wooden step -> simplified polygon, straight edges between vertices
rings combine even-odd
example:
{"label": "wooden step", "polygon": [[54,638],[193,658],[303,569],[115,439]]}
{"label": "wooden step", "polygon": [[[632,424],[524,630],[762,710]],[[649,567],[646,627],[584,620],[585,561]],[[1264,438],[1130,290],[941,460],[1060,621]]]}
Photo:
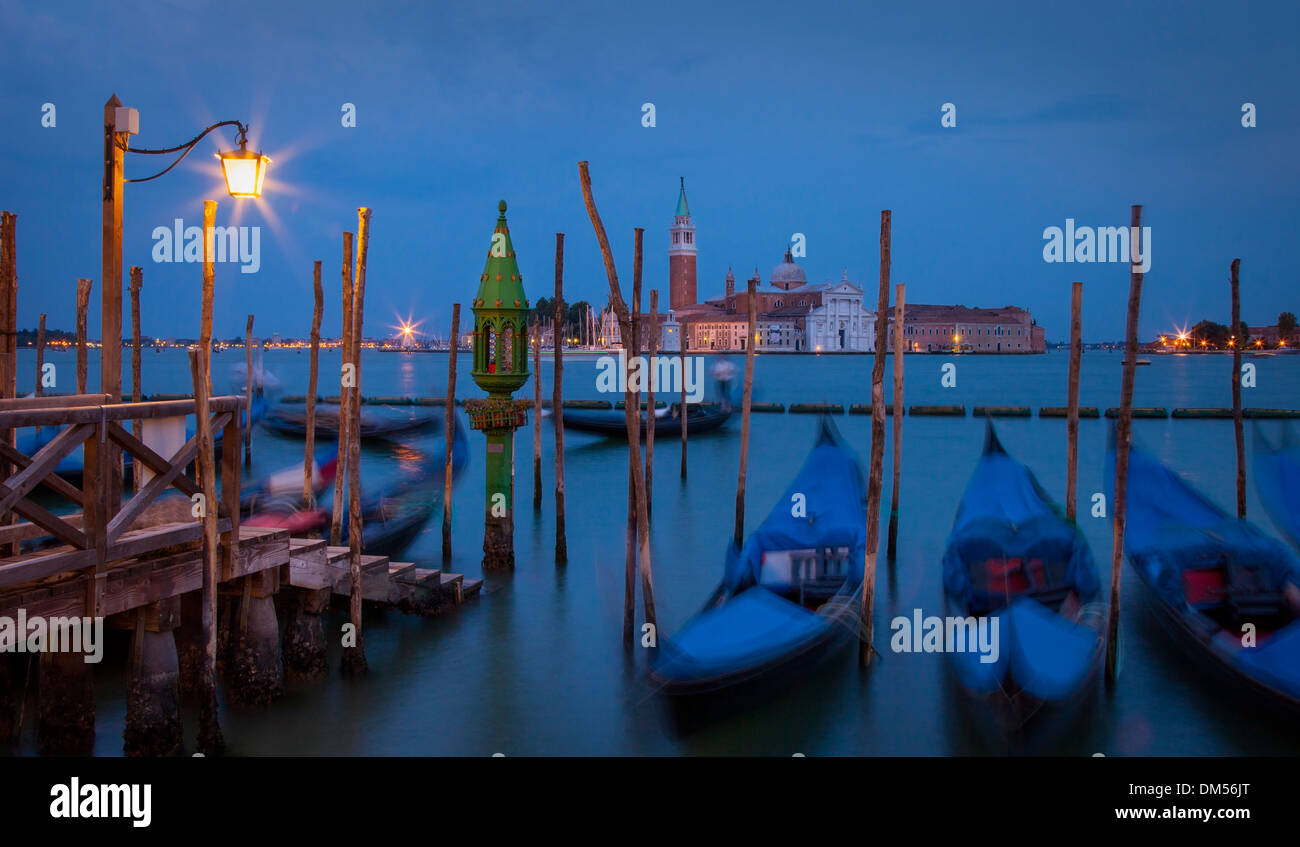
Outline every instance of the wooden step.
{"label": "wooden step", "polygon": [[407,562],[390,562],[388,565],[388,573],[391,578],[396,580],[401,577],[415,570],[415,564]]}
{"label": "wooden step", "polygon": [[462,598],[467,598],[476,595],[480,592],[483,585],[483,579],[478,578],[463,579],[462,586]]}
{"label": "wooden step", "polygon": [[324,550],[327,546],[325,539],[315,538],[302,538],[290,537],[290,549],[292,554],[303,554],[319,550]]}

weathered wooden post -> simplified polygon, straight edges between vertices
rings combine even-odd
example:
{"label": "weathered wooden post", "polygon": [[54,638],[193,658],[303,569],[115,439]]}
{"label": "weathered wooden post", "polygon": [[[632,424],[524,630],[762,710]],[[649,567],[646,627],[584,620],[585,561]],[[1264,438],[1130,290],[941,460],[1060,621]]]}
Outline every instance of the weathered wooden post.
{"label": "weathered wooden post", "polygon": [[634,228],[634,254],[633,293],[630,320],[623,325],[621,341],[624,349],[624,407],[626,424],[635,430],[629,429],[629,459],[627,513],[625,536],[625,587],[624,632],[625,646],[633,644],[638,541],[636,472],[641,464],[640,442],[639,393],[633,391],[632,369],[634,360],[639,353],[639,327],[643,258],[643,228]]}
{"label": "weathered wooden post", "polygon": [[255,370],[253,355],[253,340],[254,314],[248,314],[246,320],[245,347],[246,369],[246,378],[244,411],[248,424],[244,432],[243,445],[243,457],[245,466],[249,466],[251,462],[251,438],[252,424],[251,411],[254,392]]}
{"label": "weathered wooden post", "polygon": [[46,338],[46,313],[40,313],[36,344],[36,373],[35,390],[36,396],[42,396],[44,392],[43,382],[44,372],[44,358]]}
{"label": "weathered wooden post", "polygon": [[[638,458],[630,463],[638,498],[638,532],[640,539],[639,559],[642,575],[643,601],[645,605],[646,621],[657,635],[657,620],[654,603],[649,538],[648,516],[644,509],[644,478],[639,457],[639,426],[636,418],[628,414],[625,418],[627,422],[630,455]],[[621,323],[626,337],[631,337],[632,321],[627,305],[622,297],[612,253],[606,233],[595,205],[587,162],[582,160],[579,164],[579,176],[585,204],[600,246],[610,289],[611,304]],[[638,257],[642,231],[638,228],[636,234]],[[636,261],[636,271],[639,275],[640,262]],[[630,643],[625,629],[625,643]],[[633,409],[632,404],[627,404],[627,409]]]}
{"label": "weathered wooden post", "polygon": [[358,210],[358,225],[355,278],[353,292],[351,347],[350,356],[355,368],[349,403],[348,448],[350,601],[350,617],[355,645],[343,645],[343,671],[353,674],[364,672],[366,668],[362,622],[362,591],[361,562],[363,539],[360,472],[360,395],[365,282],[371,210],[361,206]]}
{"label": "weathered wooden post", "polygon": [[514,568],[513,521],[513,436],[516,429],[526,423],[529,402],[511,397],[528,379],[526,316],[529,308],[505,216],[506,201],[499,202],[499,214],[477,294],[472,306],[475,321],[472,377],[478,386],[489,393],[487,399],[472,398],[465,401],[473,428],[485,432],[487,442],[486,461],[486,499],[482,567],[486,570],[505,570]]}
{"label": "weathered wooden post", "polygon": [[541,328],[540,321],[534,320],[533,325],[534,347],[534,364],[533,371],[534,391],[533,414],[533,506],[535,511],[540,511],[542,502],[541,459],[541,427],[542,405],[541,370]]}
{"label": "weathered wooden post", "polygon": [[1079,406],[1078,393],[1082,350],[1081,333],[1081,317],[1082,283],[1077,281],[1072,284],[1070,360],[1069,364],[1067,408],[1067,473],[1066,516],[1068,520],[1075,521],[1077,517],[1077,477]]}
{"label": "weathered wooden post", "polygon": [[351,348],[353,287],[352,273],[353,233],[343,232],[342,284],[342,322],[340,351],[341,363],[339,403],[337,413],[338,443],[330,538],[330,546],[338,546],[341,542],[343,508],[348,461],[348,411],[350,400],[349,387],[353,378],[354,366],[350,360]]}
{"label": "weathered wooden post", "polygon": [[454,303],[450,339],[448,384],[445,408],[445,435],[446,439],[444,473],[444,488],[442,532],[442,558],[444,563],[450,562],[452,554],[452,514],[454,429],[456,425],[455,397],[456,377],[456,364],[459,340],[460,303]]}
{"label": "weathered wooden post", "polygon": [[77,394],[85,394],[87,389],[87,311],[92,285],[92,281],[88,279],[77,279],[77,286],[76,340],[77,348]]}
{"label": "weathered wooden post", "polygon": [[[315,505],[313,471],[314,465],[316,396],[318,388],[318,371],[320,336],[320,331],[323,315],[323,291],[321,279],[322,261],[316,260],[313,265],[313,282],[314,304],[310,340],[309,363],[309,374],[305,413],[305,456],[304,463],[303,504],[309,508]],[[252,428],[251,417],[248,426]]]}
{"label": "weathered wooden post", "polygon": [[[0,213],[0,308],[4,309],[0,316],[0,399],[16,397],[16,259],[14,253],[16,238],[16,214],[5,211]],[[9,443],[9,434],[5,435],[5,443]]]}
{"label": "weathered wooden post", "polygon": [[740,458],[737,489],[735,504],[735,524],[733,541],[737,549],[744,547],[744,525],[745,495],[747,471],[747,458],[749,439],[755,348],[755,333],[757,314],[757,276],[748,279],[747,289],[748,321],[746,339],[746,366],[743,392],[741,421],[742,425]]}
{"label": "weathered wooden post", "polygon": [[899,511],[902,442],[904,379],[905,284],[897,284],[895,288],[895,301],[893,335],[893,354],[894,358],[893,379],[893,462],[890,518],[888,527],[887,556],[890,562],[895,561]]}
{"label": "weathered wooden post", "polygon": [[562,375],[564,342],[559,327],[564,313],[563,290],[563,267],[564,233],[556,233],[555,277],[554,352],[554,376],[552,396],[553,420],[556,442],[555,463],[556,536],[555,547],[555,559],[558,564],[567,563],[567,543],[565,523],[564,440]]}
{"label": "weathered wooden post", "polygon": [[[132,266],[130,270],[130,281],[132,336],[131,364],[132,368],[132,401],[136,403],[142,402],[140,295],[142,284],[142,267]],[[144,465],[141,461],[133,461],[133,489],[138,492],[142,486]],[[137,439],[142,437],[142,422],[138,419],[132,419],[132,433]]]}
{"label": "weathered wooden post", "polygon": [[[648,372],[643,371],[643,378],[647,388],[645,479],[647,501],[646,505],[647,515],[652,516],[654,447],[656,422],[656,404],[654,384],[657,379],[658,369],[654,363],[655,355],[657,350],[658,294],[657,289],[652,289],[650,293],[651,310],[647,354]],[[682,381],[684,386],[685,380],[683,372]]]}
{"label": "weathered wooden post", "polygon": [[872,410],[870,464],[869,468],[867,530],[861,613],[862,618],[859,657],[864,667],[870,665],[872,653],[875,578],[879,541],[880,505],[882,486],[884,439],[884,399],[883,382],[885,359],[885,345],[881,340],[887,338],[891,253],[891,210],[882,210],[880,236],[880,269],[877,318],[876,347],[872,373]]}
{"label": "weathered wooden post", "polygon": [[[198,458],[199,481],[202,492],[200,516],[203,524],[202,628],[204,636],[203,659],[200,674],[200,704],[198,750],[206,754],[219,753],[224,745],[218,719],[215,681],[216,669],[216,645],[218,536],[215,455],[209,408],[210,352],[215,275],[212,239],[205,238],[203,248],[203,279],[200,342],[198,350],[189,353],[196,405],[196,435],[199,443]],[[211,232],[215,224],[216,201],[204,201],[204,232]]]}
{"label": "weathered wooden post", "polygon": [[[1125,358],[1123,364],[1120,412],[1116,428],[1115,492],[1110,593],[1107,634],[1106,676],[1108,682],[1114,683],[1119,673],[1118,641],[1119,637],[1120,593],[1126,522],[1126,488],[1131,436],[1132,404],[1138,347],[1137,334],[1143,276],[1137,264],[1130,262],[1130,288],[1127,311]],[[1140,234],[1141,205],[1132,205],[1130,234]],[[1134,244],[1131,255],[1136,255],[1138,251]]]}
{"label": "weathered wooden post", "polygon": [[1230,267],[1231,313],[1233,344],[1233,367],[1232,384],[1233,418],[1236,458],[1236,486],[1237,516],[1241,519],[1246,518],[1246,476],[1241,371],[1242,348],[1247,340],[1241,331],[1239,284],[1239,274],[1240,258],[1233,260]]}

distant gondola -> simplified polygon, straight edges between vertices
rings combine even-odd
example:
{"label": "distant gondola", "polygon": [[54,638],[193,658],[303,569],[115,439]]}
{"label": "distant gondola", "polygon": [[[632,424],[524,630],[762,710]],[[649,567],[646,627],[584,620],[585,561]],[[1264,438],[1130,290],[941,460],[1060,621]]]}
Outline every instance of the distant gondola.
{"label": "distant gondola", "polygon": [[1293,546],[1300,548],[1300,443],[1288,424],[1284,429],[1280,446],[1274,447],[1265,436],[1261,427],[1257,423],[1254,429],[1254,479],[1263,504],[1274,525]]}
{"label": "distant gondola", "polygon": [[[361,439],[386,438],[394,435],[423,430],[442,431],[443,410],[437,408],[417,409],[401,409],[389,406],[363,406],[360,411]],[[267,429],[287,435],[306,437],[306,412],[304,404],[279,404],[267,412],[261,422]],[[335,404],[316,406],[315,419],[315,433],[317,437],[338,437],[339,406]]]}
{"label": "distant gondola", "polygon": [[[624,410],[603,411],[577,410],[564,410],[563,423],[565,429],[627,439],[627,426]],[[688,404],[687,428],[688,436],[709,432],[719,429],[726,423],[732,412],[730,404],[723,402],[715,405]],[[657,439],[679,436],[681,431],[680,402],[663,409],[657,409],[653,415],[655,435]],[[647,434],[646,414],[644,410],[640,414],[642,438]]]}
{"label": "distant gondola", "polygon": [[786,688],[793,678],[804,673],[859,636],[862,569],[866,545],[862,474],[853,453],[842,445],[830,418],[822,418],[816,443],[790,486],[742,549],[729,546],[723,580],[702,609],[674,636],[662,643],[651,669],[651,680],[667,698],[679,729],[686,729]]}
{"label": "distant gondola", "polygon": [[[361,506],[363,525],[363,552],[369,555],[400,556],[423,529],[441,503],[444,491],[445,467],[445,442],[440,441],[436,450],[416,467],[402,472],[378,493],[363,494]],[[332,509],[327,507],[303,508],[299,493],[268,497],[249,503],[252,513],[244,521],[246,525],[288,528],[296,536],[328,535]],[[469,462],[468,426],[459,415],[453,432],[452,471],[453,480],[459,477]],[[344,501],[341,544],[349,544],[348,506]],[[265,489],[268,485],[261,483],[256,488]]]}
{"label": "distant gondola", "polygon": [[1006,454],[990,421],[987,426],[984,450],[962,498],[943,560],[945,604],[949,616],[968,621],[988,620],[989,631],[996,634],[994,649],[985,655],[968,643],[975,629],[964,629],[965,650],[944,645],[957,681],[977,706],[976,723],[998,743],[1045,746],[1058,740],[1093,694],[1104,647],[1104,606],[1096,601],[1100,585],[1093,557],[1082,533],[1059,513],[1030,470]]}
{"label": "distant gondola", "polygon": [[[1300,709],[1300,561],[1287,547],[1248,522],[1229,515],[1152,456],[1134,446],[1129,457],[1125,552],[1141,579],[1159,621],[1197,661],[1261,701],[1293,710]],[[1107,465],[1114,469],[1114,446],[1112,442]]]}

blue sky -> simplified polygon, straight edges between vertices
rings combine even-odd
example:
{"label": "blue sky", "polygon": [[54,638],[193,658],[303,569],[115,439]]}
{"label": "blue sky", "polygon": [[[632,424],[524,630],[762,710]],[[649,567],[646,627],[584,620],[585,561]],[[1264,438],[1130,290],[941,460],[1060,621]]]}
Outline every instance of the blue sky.
{"label": "blue sky", "polygon": [[[1046,264],[1042,257],[1044,227],[1127,225],[1130,203],[1144,203],[1153,259],[1144,290],[1143,336],[1205,317],[1228,322],[1228,263],[1242,258],[1243,318],[1270,324],[1282,308],[1300,312],[1295,225],[1300,208],[1300,54],[1293,41],[1300,15],[1293,3],[928,3],[367,3],[121,2],[116,4],[0,1],[7,50],[0,53],[0,103],[7,139],[0,169],[0,207],[18,213],[19,326],[73,327],[76,277],[95,278],[90,334],[97,336],[102,103],[113,93],[140,111],[139,147],[177,145],[217,119],[242,119],[274,164],[260,205],[226,196],[213,152],[233,146],[233,133],[213,134],[165,178],[126,187],[123,264],[144,266],[143,323],[147,335],[198,335],[200,267],[152,262],[152,230],[178,218],[199,226],[204,198],[219,200],[218,223],[263,226],[258,273],[218,264],[215,333],[242,336],[245,314],[256,313],[258,334],[306,335],[311,321],[311,260],[324,260],[325,334],[338,334],[341,233],[356,228],[356,206],[373,208],[366,311],[366,334],[381,335],[407,313],[445,335],[453,302],[470,303],[501,198],[507,198],[512,236],[530,297],[552,294],[554,233],[566,232],[566,294],[604,303],[607,283],[578,184],[577,161],[590,160],[595,193],[626,287],[630,290],[633,226],[646,228],[645,278],[667,301],[667,242],[679,177],[684,175],[698,233],[700,295],[718,295],[728,264],[742,281],[757,265],[765,282],[793,233],[805,233],[809,280],[838,279],[843,268],[875,297],[880,209],[893,210],[893,281],[907,283],[909,302],[1028,306],[1053,340],[1067,337],[1070,280],[1085,282],[1085,339],[1121,338],[1129,273],[1123,264]],[[158,157],[127,156],[128,177],[152,174]],[[944,102],[957,106],[957,128],[939,127]],[[340,126],[343,103],[356,104],[357,127]],[[1256,105],[1258,126],[1240,126],[1244,102]],[[644,102],[656,104],[656,127],[640,125]],[[55,128],[40,125],[47,101],[58,109]]]}

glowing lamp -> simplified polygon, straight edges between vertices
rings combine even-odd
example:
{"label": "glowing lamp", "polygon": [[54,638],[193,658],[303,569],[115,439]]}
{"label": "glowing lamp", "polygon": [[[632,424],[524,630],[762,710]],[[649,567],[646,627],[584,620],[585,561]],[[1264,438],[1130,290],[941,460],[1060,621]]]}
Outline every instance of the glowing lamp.
{"label": "glowing lamp", "polygon": [[235,198],[245,197],[260,198],[262,191],[267,168],[271,160],[260,152],[254,152],[247,149],[246,142],[241,140],[239,150],[219,153],[228,193]]}

